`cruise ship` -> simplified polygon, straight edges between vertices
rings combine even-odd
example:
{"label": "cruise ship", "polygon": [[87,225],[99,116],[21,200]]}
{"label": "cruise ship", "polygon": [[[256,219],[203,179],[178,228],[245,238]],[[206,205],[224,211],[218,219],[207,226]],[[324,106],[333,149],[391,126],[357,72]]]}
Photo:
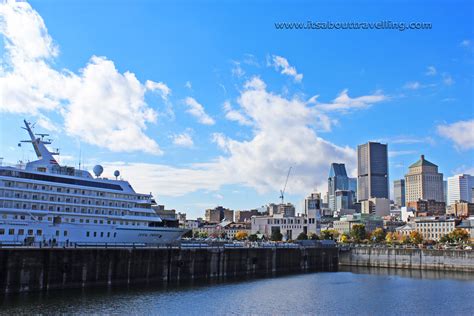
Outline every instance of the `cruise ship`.
{"label": "cruise ship", "polygon": [[58,153],[52,152],[46,147],[52,141],[45,139],[46,134],[33,134],[33,125],[25,120],[23,129],[28,132],[30,139],[22,142],[31,143],[38,159],[24,164],[14,165],[0,165],[0,244],[37,245],[58,245],[131,244],[159,244],[168,243],[178,240],[187,230],[179,228],[177,220],[162,218],[155,211],[156,203],[151,194],[136,193],[128,181],[119,180],[119,171],[114,172],[115,180],[101,177],[103,169],[99,164],[93,168],[95,178],[87,171],[59,165],[55,157]]}

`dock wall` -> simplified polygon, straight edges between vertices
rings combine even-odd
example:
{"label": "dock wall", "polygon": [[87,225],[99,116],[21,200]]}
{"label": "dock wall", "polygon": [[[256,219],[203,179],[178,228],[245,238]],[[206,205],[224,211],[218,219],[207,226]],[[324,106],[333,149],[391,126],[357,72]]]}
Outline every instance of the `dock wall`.
{"label": "dock wall", "polygon": [[446,250],[424,249],[378,248],[366,247],[361,248],[354,248],[344,251],[340,250],[339,261],[340,265],[351,266],[374,267],[412,269],[469,272],[474,272],[474,251],[470,250]]}
{"label": "dock wall", "polygon": [[0,293],[12,293],[72,288],[83,288],[93,286],[112,286],[122,284],[147,283],[155,282],[164,283],[178,283],[201,279],[205,280],[247,277],[263,277],[281,274],[317,271],[336,271],[338,267],[338,248],[241,248],[229,249],[224,248],[180,249],[176,248],[144,249],[30,249],[0,249]]}

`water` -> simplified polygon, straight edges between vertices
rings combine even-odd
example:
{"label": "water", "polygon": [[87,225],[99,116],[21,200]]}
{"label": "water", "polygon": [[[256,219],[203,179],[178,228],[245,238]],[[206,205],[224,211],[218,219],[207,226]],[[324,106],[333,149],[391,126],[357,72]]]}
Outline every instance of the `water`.
{"label": "water", "polygon": [[412,314],[423,315],[471,315],[474,308],[474,275],[470,274],[399,270],[350,268],[346,271],[334,273],[317,273],[233,282],[196,284],[183,286],[153,287],[139,287],[103,290],[97,289],[58,291],[51,291],[47,294],[35,293],[10,296],[2,299],[0,312],[4,314],[31,314],[35,313],[52,314],[117,314],[148,315],[152,314],[169,315],[207,315],[278,314],[297,315],[301,314],[340,315]]}

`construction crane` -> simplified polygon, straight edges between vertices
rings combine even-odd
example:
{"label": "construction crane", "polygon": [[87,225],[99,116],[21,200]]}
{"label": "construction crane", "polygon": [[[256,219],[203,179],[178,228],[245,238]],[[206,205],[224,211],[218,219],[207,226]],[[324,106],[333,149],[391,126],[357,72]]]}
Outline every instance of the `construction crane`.
{"label": "construction crane", "polygon": [[280,190],[280,194],[281,204],[284,204],[284,195],[288,181],[292,167],[290,167],[288,171],[288,172],[285,183],[283,189],[284,190]]}

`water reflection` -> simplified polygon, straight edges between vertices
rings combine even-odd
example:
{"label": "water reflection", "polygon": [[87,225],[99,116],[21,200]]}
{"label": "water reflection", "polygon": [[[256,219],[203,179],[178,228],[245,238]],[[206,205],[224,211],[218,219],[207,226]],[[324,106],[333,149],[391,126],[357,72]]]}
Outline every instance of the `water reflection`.
{"label": "water reflection", "polygon": [[394,269],[375,267],[367,268],[369,267],[363,267],[341,266],[339,269],[340,272],[349,272],[359,274],[387,275],[393,275],[402,277],[422,279],[436,279],[434,280],[446,279],[472,281],[474,280],[474,273],[464,272],[427,270],[405,269]]}
{"label": "water reflection", "polygon": [[472,296],[474,289],[473,274],[430,271],[386,269],[382,268],[342,268],[340,272],[332,273],[317,273],[294,275],[272,278],[225,282],[199,282],[169,286],[157,285],[79,290],[55,291],[6,296],[2,299],[0,313],[9,314],[72,314],[134,314],[144,315],[157,314],[164,315],[285,314],[289,315],[302,314],[342,315],[364,314],[471,314],[474,307]]}

